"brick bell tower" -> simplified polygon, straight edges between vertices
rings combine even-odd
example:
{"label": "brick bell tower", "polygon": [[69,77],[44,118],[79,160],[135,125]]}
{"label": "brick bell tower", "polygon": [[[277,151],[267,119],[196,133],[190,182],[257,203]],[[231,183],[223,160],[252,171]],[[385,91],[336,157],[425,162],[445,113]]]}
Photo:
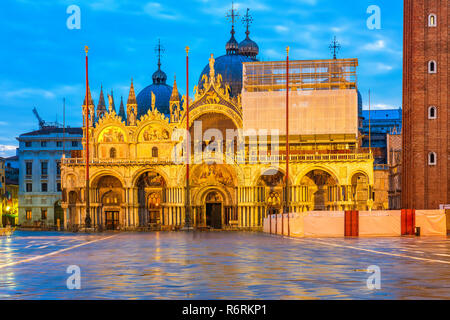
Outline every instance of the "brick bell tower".
{"label": "brick bell tower", "polygon": [[418,209],[438,209],[441,204],[450,204],[450,134],[449,129],[450,123],[449,100],[450,85],[449,70],[449,32],[450,0],[404,0],[404,39],[403,96],[403,133],[402,207]]}

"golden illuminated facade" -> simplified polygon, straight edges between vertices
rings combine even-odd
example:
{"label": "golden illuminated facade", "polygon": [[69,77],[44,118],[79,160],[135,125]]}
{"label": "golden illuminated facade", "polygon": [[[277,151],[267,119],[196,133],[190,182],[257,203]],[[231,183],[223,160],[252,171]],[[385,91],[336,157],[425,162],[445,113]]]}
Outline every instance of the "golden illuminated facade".
{"label": "golden illuminated facade", "polygon": [[[127,104],[127,121],[123,120],[112,107],[94,124],[89,126],[90,174],[90,212],[94,226],[104,229],[137,230],[162,230],[184,227],[186,219],[186,169],[182,139],[180,129],[186,130],[186,99],[180,100],[175,81],[170,101],[170,116],[165,116],[155,106],[155,97],[152,92],[152,105],[145,115],[137,117],[137,103],[132,83]],[[201,86],[195,88],[195,98],[190,102],[189,129],[191,135],[192,153],[190,169],[190,220],[195,227],[208,227],[216,229],[260,229],[264,218],[269,214],[281,213],[284,203],[285,151],[283,134],[278,137],[280,148],[271,141],[266,146],[247,138],[240,140],[244,146],[240,149],[234,139],[234,148],[230,148],[230,142],[218,142],[212,152],[195,153],[195,149],[207,150],[215,138],[208,136],[208,129],[215,129],[226,136],[228,130],[244,129],[244,113],[241,95],[231,96],[229,87],[214,70],[215,61],[211,56],[208,74],[202,76]],[[289,193],[289,207],[291,212],[323,210],[372,209],[373,161],[371,154],[358,153],[358,136],[332,134],[308,135],[293,134],[290,138]],[[65,225],[72,228],[85,224],[85,153],[81,157],[62,160],[63,207],[67,211]],[[88,110],[94,120],[94,106],[89,96]],[[193,127],[201,121],[201,136]],[[82,109],[86,113],[86,102]],[[86,138],[83,142],[85,151]]]}

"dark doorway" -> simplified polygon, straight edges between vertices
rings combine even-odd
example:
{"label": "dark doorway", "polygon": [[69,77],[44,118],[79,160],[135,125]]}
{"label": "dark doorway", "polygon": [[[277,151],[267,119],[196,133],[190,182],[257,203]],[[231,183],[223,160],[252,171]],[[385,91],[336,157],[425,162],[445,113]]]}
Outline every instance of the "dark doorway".
{"label": "dark doorway", "polygon": [[60,205],[59,202],[56,202],[54,206],[54,225],[56,226],[58,225],[58,221],[59,219],[59,224],[60,226],[64,226],[64,211]]}
{"label": "dark doorway", "polygon": [[222,227],[222,204],[220,203],[207,203],[206,206],[206,225],[214,229],[221,229]]}
{"label": "dark doorway", "polygon": [[106,214],[106,229],[109,230],[116,230],[119,225],[119,212],[111,211],[107,211]]}

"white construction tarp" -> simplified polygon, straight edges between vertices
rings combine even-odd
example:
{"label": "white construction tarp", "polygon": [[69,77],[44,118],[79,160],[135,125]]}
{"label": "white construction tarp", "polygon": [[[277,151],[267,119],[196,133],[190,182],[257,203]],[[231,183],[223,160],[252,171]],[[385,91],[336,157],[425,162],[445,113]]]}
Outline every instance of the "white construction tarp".
{"label": "white construction tarp", "polygon": [[[289,114],[290,120],[289,124],[290,128],[290,134],[294,135],[351,134],[357,135],[358,131],[358,98],[356,89],[344,89],[342,90],[324,90],[298,91],[290,92]],[[243,124],[245,130],[267,130],[278,129],[281,135],[286,134],[286,94],[282,91],[274,91],[270,92],[242,92]]]}

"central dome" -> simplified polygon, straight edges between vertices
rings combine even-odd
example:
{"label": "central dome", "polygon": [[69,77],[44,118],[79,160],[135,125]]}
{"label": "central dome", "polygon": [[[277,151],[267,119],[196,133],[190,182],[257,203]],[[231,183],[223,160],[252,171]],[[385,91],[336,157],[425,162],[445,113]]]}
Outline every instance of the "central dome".
{"label": "central dome", "polygon": [[[243,62],[252,62],[256,60],[250,58],[239,54],[227,54],[216,58],[214,66],[215,72],[217,74],[221,74],[223,79],[223,83],[229,84],[231,90],[230,95],[234,97],[242,93],[242,87]],[[210,68],[209,64],[205,66],[200,76],[198,87],[203,90],[203,84],[202,79],[203,75],[209,76]]]}
{"label": "central dome", "polygon": [[153,83],[145,88],[139,93],[137,97],[138,111],[138,119],[152,109],[152,92],[155,96],[155,106],[158,111],[170,118],[170,99],[172,94],[173,88],[172,86],[166,84],[167,76],[165,72],[161,70],[161,64],[158,60],[158,70],[154,73],[152,77]]}
{"label": "central dome", "polygon": [[[226,54],[216,58],[214,66],[215,72],[217,74],[221,74],[224,84],[228,84],[230,87],[230,96],[235,97],[242,93],[242,88],[243,63],[257,61],[256,54],[253,56],[248,56],[245,54],[240,54],[239,45],[234,36],[235,33],[233,25],[231,32],[231,38],[226,44]],[[200,75],[198,86],[199,89],[203,89],[203,83],[202,79],[203,75],[209,76],[210,70],[209,64],[207,64]]]}

